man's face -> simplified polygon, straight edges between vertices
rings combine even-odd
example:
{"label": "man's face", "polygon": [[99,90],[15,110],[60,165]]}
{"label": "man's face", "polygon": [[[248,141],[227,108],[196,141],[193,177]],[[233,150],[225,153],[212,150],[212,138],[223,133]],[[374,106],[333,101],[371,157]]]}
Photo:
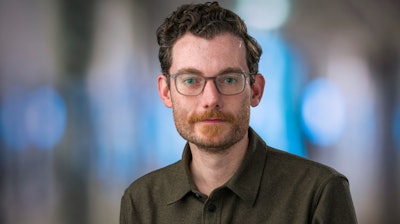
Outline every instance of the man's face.
{"label": "man's face", "polygon": [[[171,79],[171,88],[166,91],[166,85],[162,83],[160,88],[160,82],[166,81],[159,77],[159,90],[164,103],[169,107],[172,107],[176,127],[181,136],[191,143],[202,149],[212,152],[220,152],[230,147],[246,136],[249,124],[250,112],[250,105],[256,106],[260,97],[255,101],[249,82],[249,78],[247,78],[244,91],[236,95],[232,95],[228,96],[220,94],[212,80],[207,81],[203,91],[200,95],[194,96],[187,96],[179,94],[175,87],[175,79]],[[176,42],[172,50],[172,64],[170,70],[170,74],[177,74],[189,72],[199,74],[205,77],[214,77],[222,73],[227,70],[232,70],[245,73],[249,72],[246,62],[246,49],[244,44],[241,39],[231,34],[226,33],[217,36],[209,40],[189,34],[185,35]]]}

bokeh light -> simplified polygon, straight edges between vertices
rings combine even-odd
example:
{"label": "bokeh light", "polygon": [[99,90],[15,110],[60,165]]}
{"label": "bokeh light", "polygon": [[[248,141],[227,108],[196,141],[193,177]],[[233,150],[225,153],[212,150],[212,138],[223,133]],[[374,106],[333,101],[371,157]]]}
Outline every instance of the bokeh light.
{"label": "bokeh light", "polygon": [[11,148],[21,150],[31,146],[40,149],[45,149],[50,150],[58,143],[63,135],[66,123],[66,111],[65,104],[61,96],[52,88],[46,85],[45,87],[39,88],[31,92],[27,92],[16,90],[14,90],[5,95],[1,107],[1,134],[6,145]]}
{"label": "bokeh light", "polygon": [[22,91],[18,90],[14,90],[6,93],[3,97],[1,107],[1,135],[4,142],[6,146],[15,149],[21,150],[26,148],[29,144],[29,139],[28,134],[26,129],[25,120],[27,100],[27,94]]}
{"label": "bokeh light", "polygon": [[266,82],[263,99],[258,107],[252,109],[251,125],[260,135],[266,139],[268,144],[274,147],[302,156],[306,156],[302,142],[299,130],[295,121],[297,116],[295,98],[297,89],[299,89],[299,84],[302,78],[302,70],[296,67],[297,62],[295,57],[286,42],[279,33],[253,31],[253,35],[261,46],[264,52],[260,60],[259,67],[259,72],[264,75]]}
{"label": "bokeh light", "polygon": [[398,151],[400,152],[400,104],[398,104],[395,109],[393,121],[393,139],[395,140],[395,144]]}
{"label": "bokeh light", "polygon": [[31,94],[27,103],[26,124],[27,130],[32,144],[39,148],[49,150],[55,147],[62,137],[66,126],[66,109],[65,104],[61,96],[51,87],[45,87],[38,89]]}
{"label": "bokeh light", "polygon": [[342,132],[345,122],[345,103],[340,91],[332,82],[324,78],[318,78],[310,82],[307,86],[302,100],[301,111],[304,132],[311,142],[320,146],[328,146],[334,143],[339,137]]}
{"label": "bokeh light", "polygon": [[239,0],[237,4],[236,10],[238,14],[242,16],[242,17],[249,27],[262,30],[271,30],[276,29],[280,27],[284,24],[288,17],[290,10],[290,2],[287,0]]}

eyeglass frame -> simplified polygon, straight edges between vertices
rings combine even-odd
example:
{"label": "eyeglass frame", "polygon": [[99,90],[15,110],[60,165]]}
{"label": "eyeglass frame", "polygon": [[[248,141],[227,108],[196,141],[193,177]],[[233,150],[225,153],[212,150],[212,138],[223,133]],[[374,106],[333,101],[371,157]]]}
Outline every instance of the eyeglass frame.
{"label": "eyeglass frame", "polygon": [[[185,96],[197,96],[202,94],[206,85],[208,80],[213,80],[213,82],[219,94],[227,96],[231,96],[239,94],[243,92],[246,86],[248,76],[250,79],[250,85],[251,85],[255,82],[254,75],[253,73],[237,72],[233,72],[231,73],[242,75],[244,78],[244,82],[243,87],[241,91],[233,94],[225,94],[220,91],[218,86],[216,82],[217,77],[223,75],[223,74],[218,75],[213,77],[205,77],[201,75],[197,74],[193,74],[196,75],[197,75],[203,78],[205,81],[201,90],[198,94],[194,95],[190,95],[181,93],[178,89],[177,85],[175,83],[175,88],[178,93]],[[189,73],[179,73],[177,74],[163,74],[168,78],[173,78],[176,82],[176,77],[178,77],[180,75],[187,74],[191,74]],[[167,84],[169,87],[170,89],[170,82],[171,81],[167,80]]]}

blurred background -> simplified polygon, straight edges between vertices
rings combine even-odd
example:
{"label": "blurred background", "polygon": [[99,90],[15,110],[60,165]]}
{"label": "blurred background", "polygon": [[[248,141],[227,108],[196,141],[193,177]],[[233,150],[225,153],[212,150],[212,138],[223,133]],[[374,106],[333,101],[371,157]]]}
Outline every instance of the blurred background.
{"label": "blurred background", "polygon": [[[180,4],[200,1],[168,0],[109,0],[0,0],[0,224],[36,224],[118,223],[120,199],[125,188],[139,176],[180,159],[184,142],[175,130],[171,111],[163,106],[157,94],[156,78],[160,71],[155,32],[164,19]],[[331,166],[348,177],[359,222],[365,224],[400,223],[400,28],[400,4],[398,0],[339,0],[335,1],[307,0],[237,0],[233,1],[220,1],[221,5],[238,13],[248,25],[249,30],[264,49],[259,68],[266,78],[265,95],[260,106],[252,109],[251,126],[272,146]]]}

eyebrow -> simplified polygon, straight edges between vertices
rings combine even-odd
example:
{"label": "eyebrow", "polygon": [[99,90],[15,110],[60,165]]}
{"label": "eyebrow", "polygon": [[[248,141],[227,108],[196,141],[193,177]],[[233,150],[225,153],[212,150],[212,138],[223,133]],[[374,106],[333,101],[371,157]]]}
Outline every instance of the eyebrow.
{"label": "eyebrow", "polygon": [[[199,75],[204,75],[204,73],[197,69],[192,67],[186,67],[188,68],[183,68],[178,70],[175,74],[187,74],[187,73]],[[227,67],[218,72],[217,75],[219,75],[231,73],[245,73],[241,68],[237,67]]]}

